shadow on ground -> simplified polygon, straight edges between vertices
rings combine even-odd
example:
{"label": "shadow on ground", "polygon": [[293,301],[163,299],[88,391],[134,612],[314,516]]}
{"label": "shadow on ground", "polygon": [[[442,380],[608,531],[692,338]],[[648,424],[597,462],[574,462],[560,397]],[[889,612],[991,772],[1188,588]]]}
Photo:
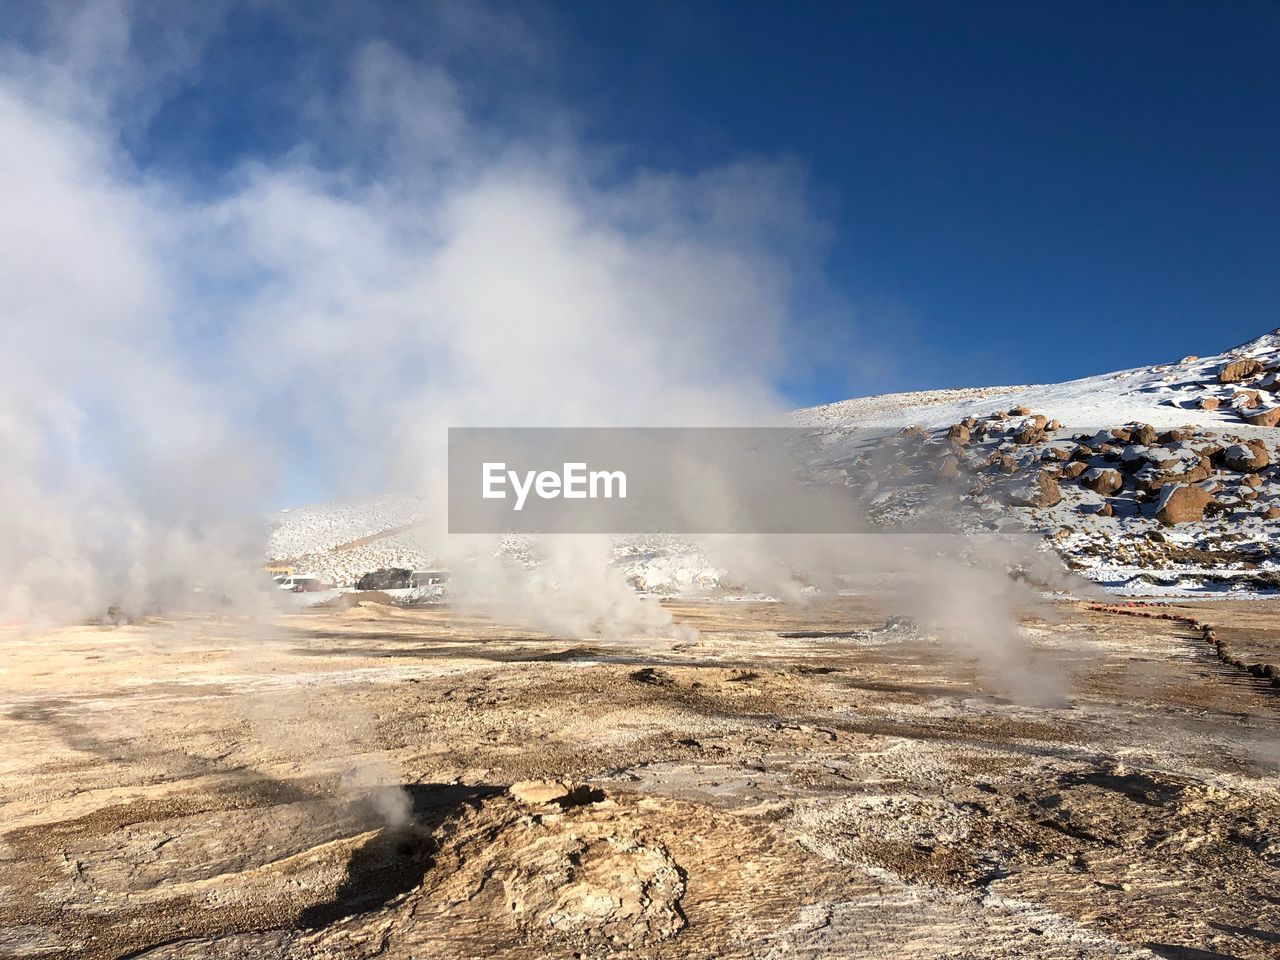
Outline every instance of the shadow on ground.
{"label": "shadow on ground", "polygon": [[466,807],[478,809],[484,800],[504,792],[504,787],[489,785],[465,785],[430,783],[404,786],[411,804],[410,820],[405,826],[385,827],[352,854],[346,869],[346,877],[332,899],[306,908],[299,916],[297,925],[302,928],[319,928],[351,915],[377,910],[420,885],[433,863],[437,847],[433,835],[452,815]]}

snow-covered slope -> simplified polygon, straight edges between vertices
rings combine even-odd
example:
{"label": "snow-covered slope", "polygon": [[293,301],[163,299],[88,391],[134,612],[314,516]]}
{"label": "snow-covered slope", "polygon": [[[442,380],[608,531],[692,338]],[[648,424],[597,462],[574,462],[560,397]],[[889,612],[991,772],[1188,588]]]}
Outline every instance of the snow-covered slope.
{"label": "snow-covered slope", "polygon": [[[1258,390],[1257,382],[1225,384],[1218,379],[1222,367],[1239,358],[1257,359],[1264,367],[1280,365],[1280,329],[1217,355],[1202,358],[1188,357],[1179,361],[1097,375],[1063,383],[1040,385],[949,389],[858,398],[800,410],[792,413],[792,422],[803,426],[865,428],[940,427],[969,416],[1022,405],[1082,432],[1128,422],[1144,422],[1162,430],[1188,424],[1211,429],[1228,428],[1246,434],[1258,433],[1230,404],[1239,389]],[[1271,409],[1274,380],[1259,392],[1262,409]],[[1203,409],[1205,400],[1211,408],[1217,400],[1217,409]]]}
{"label": "snow-covered slope", "polygon": [[[1270,559],[1280,541],[1280,480],[1280,333],[1279,329],[1217,355],[1119,371],[1056,384],[947,389],[857,398],[793,412],[790,422],[819,431],[831,463],[853,465],[869,436],[885,438],[896,480],[886,486],[870,480],[864,465],[848,468],[846,483],[870,505],[881,506],[913,483],[928,488],[927,497],[944,495],[992,529],[1003,529],[1013,515],[1021,526],[1040,531],[1069,564],[1116,591],[1151,593],[1229,587],[1237,581],[1254,590],[1280,579],[1280,561]],[[414,498],[379,497],[366,501],[318,504],[279,513],[267,553],[343,586],[379,567],[427,568],[436,561],[416,528],[425,504]],[[614,562],[637,588],[665,592],[714,588],[718,574],[696,550],[673,538],[618,542]],[[1169,525],[1166,504],[1179,486],[1195,486],[1213,501],[1203,516]],[[1246,466],[1240,460],[1240,444],[1261,442],[1276,465]],[[513,540],[499,550],[524,564],[537,550]],[[1041,498],[1042,476],[1053,483],[1053,497]]]}
{"label": "snow-covered slope", "polygon": [[415,536],[415,526],[422,518],[424,504],[421,498],[382,496],[363,500],[326,502],[281,511],[274,518],[267,553],[268,560],[275,562],[287,561],[300,570],[335,584],[350,585],[364,573],[386,567],[421,569],[431,566],[434,558]]}

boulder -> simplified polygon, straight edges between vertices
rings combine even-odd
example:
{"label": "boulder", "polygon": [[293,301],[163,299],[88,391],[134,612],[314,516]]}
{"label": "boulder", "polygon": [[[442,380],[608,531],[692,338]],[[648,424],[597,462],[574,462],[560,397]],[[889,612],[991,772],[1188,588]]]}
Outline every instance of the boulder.
{"label": "boulder", "polygon": [[1134,444],[1125,448],[1121,455],[1121,463],[1124,468],[1131,470],[1137,470],[1148,462],[1155,460],[1166,453],[1163,448],[1154,448],[1160,453],[1153,453],[1153,448],[1146,446]]}
{"label": "boulder", "polygon": [[1104,496],[1111,495],[1124,487],[1124,478],[1120,471],[1113,468],[1101,468],[1095,467],[1084,472],[1080,477],[1081,485]]}
{"label": "boulder", "polygon": [[1221,383],[1235,383],[1263,372],[1263,366],[1258,360],[1250,358],[1241,358],[1229,362],[1223,365],[1218,372],[1218,378]]}
{"label": "boulder", "polygon": [[514,782],[509,788],[510,795],[520,803],[535,806],[545,805],[568,797],[572,791],[569,785],[560,781],[546,780],[528,780]]}
{"label": "boulder", "polygon": [[1089,467],[1085,461],[1073,460],[1062,469],[1062,475],[1067,478],[1073,479],[1079,477]]}
{"label": "boulder", "polygon": [[988,459],[988,464],[994,468],[1005,473],[1010,474],[1016,472],[1018,465],[1016,459],[1007,453],[996,452]]}
{"label": "boulder", "polygon": [[938,476],[945,479],[951,479],[957,477],[959,473],[959,462],[955,456],[948,456],[943,461],[938,470]]}
{"label": "boulder", "polygon": [[1150,446],[1156,443],[1158,438],[1158,433],[1152,425],[1139,423],[1134,425],[1131,435],[1132,442],[1147,446]]}
{"label": "boulder", "polygon": [[1266,519],[1270,520],[1275,519],[1280,519],[1280,506],[1272,506],[1263,511],[1262,516]]}
{"label": "boulder", "polygon": [[1201,456],[1209,458],[1212,460],[1219,457],[1225,451],[1225,445],[1212,440],[1207,440],[1203,441],[1198,441],[1189,447]]}
{"label": "boulder", "polygon": [[1156,519],[1163,524],[1168,525],[1203,520],[1205,509],[1215,500],[1208,492],[1198,487],[1180,483],[1166,484],[1161,491],[1155,514]]}
{"label": "boulder", "polygon": [[1110,430],[1110,436],[1114,439],[1126,444],[1132,442],[1132,431],[1127,428],[1121,427]]}
{"label": "boulder", "polygon": [[1105,517],[1113,517],[1115,512],[1113,506],[1109,503],[1104,502],[1097,510],[1097,515]]}
{"label": "boulder", "polygon": [[1266,467],[1270,464],[1270,458],[1268,450],[1262,441],[1254,439],[1232,445],[1226,448],[1223,454],[1223,461],[1226,467],[1232,470],[1245,473],[1251,473]]}
{"label": "boulder", "polygon": [[1195,436],[1196,430],[1191,424],[1163,432],[1158,438],[1159,444],[1167,444],[1190,440]]}
{"label": "boulder", "polygon": [[1010,489],[1007,496],[1008,501],[1015,505],[1042,508],[1051,507],[1061,501],[1062,497],[1058,483],[1051,475],[1041,471],[1028,480],[1018,484]]}
{"label": "boulder", "polygon": [[1243,415],[1245,421],[1251,425],[1267,427],[1274,427],[1280,424],[1280,405],[1275,407],[1263,408]]}
{"label": "boulder", "polygon": [[1134,475],[1135,486],[1140,490],[1149,493],[1158,493],[1166,484],[1179,483],[1197,484],[1209,478],[1212,473],[1212,465],[1209,459],[1200,457],[1191,462],[1184,460],[1174,460],[1163,463],[1149,463]]}
{"label": "boulder", "polygon": [[955,423],[949,429],[947,435],[947,439],[953,443],[963,446],[967,446],[971,441],[970,428],[963,423]]}
{"label": "boulder", "polygon": [[1014,417],[1021,416],[1028,416],[1031,412],[1029,408],[1023,405],[1019,405],[1012,408],[1008,411],[1008,416]]}
{"label": "boulder", "polygon": [[1259,391],[1247,389],[1243,389],[1234,391],[1230,401],[1230,405],[1237,410],[1250,409],[1257,408],[1261,402]]}
{"label": "boulder", "polygon": [[1013,440],[1020,444],[1033,444],[1041,442],[1046,438],[1044,430],[1030,421],[1022,425],[1014,435]]}
{"label": "boulder", "polygon": [[1210,396],[1206,396],[1199,399],[1199,407],[1204,410],[1210,411],[1219,409],[1220,403],[1219,398]]}

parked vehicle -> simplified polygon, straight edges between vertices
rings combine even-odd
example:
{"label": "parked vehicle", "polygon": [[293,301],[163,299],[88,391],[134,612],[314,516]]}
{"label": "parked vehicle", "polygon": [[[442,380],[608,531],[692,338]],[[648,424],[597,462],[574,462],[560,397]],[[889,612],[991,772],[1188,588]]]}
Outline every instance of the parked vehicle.
{"label": "parked vehicle", "polygon": [[317,592],[328,589],[328,585],[322,582],[319,578],[308,575],[294,575],[278,579],[278,588],[285,591],[298,593],[307,592]]}

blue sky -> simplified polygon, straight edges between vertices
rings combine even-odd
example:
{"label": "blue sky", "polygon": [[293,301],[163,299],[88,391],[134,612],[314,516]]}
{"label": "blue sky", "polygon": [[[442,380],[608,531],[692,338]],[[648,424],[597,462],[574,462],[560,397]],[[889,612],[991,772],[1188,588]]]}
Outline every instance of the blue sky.
{"label": "blue sky", "polygon": [[824,285],[803,323],[827,355],[820,368],[796,371],[785,384],[796,403],[827,401],[857,391],[1054,380],[1221,348],[1276,326],[1280,288],[1280,122],[1280,6],[1262,3],[739,3],[625,4],[579,2],[494,8],[492,20],[441,30],[439,15],[402,3],[361,5],[359,14],[251,7],[234,10],[206,45],[198,82],[180,86],[129,144],[141,161],[212,182],[247,157],[270,157],[297,146],[298,103],[341,82],[343,59],[359,44],[381,36],[420,62],[445,64],[496,128],[522,130],[567,120],[584,141],[612,152],[619,169],[695,170],[746,155],[788,160],[802,169],[813,209],[826,225]]}
{"label": "blue sky", "polygon": [[[431,490],[448,425],[583,425],[758,421],[784,408],[894,390],[1054,381],[1221,350],[1278,326],[1280,6],[1270,3],[716,3],[438,3],[236,0],[159,5],[136,0],[0,0],[0,181],[8,190],[0,238],[0,315],[15,345],[0,372],[23,416],[32,458],[90,459],[129,490],[208,488],[204,500],[294,502],[387,489]],[[232,494],[223,478],[231,462],[247,492]]]}

